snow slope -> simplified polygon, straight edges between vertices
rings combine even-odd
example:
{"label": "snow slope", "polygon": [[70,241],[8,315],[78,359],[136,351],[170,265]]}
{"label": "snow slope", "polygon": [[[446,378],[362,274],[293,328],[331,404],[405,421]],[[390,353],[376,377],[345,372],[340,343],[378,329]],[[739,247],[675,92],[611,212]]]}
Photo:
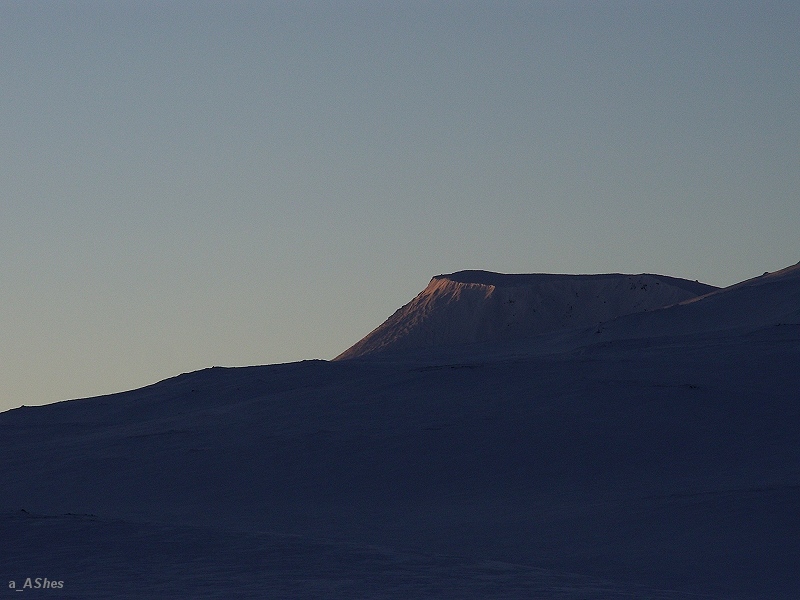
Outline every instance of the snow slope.
{"label": "snow slope", "polygon": [[696,297],[716,289],[712,286],[681,279],[649,274],[633,275],[610,274],[602,275],[555,275],[545,274],[511,275],[477,271],[464,271],[452,274],[435,276],[422,292],[367,336],[336,358],[347,359],[383,352],[470,343],[530,338],[540,334],[571,328],[588,327],[626,314],[652,310]]}
{"label": "snow slope", "polygon": [[611,323],[601,325],[599,339],[604,340],[614,339],[653,338],[668,336],[705,334],[726,332],[750,332],[766,327],[800,324],[800,263],[779,271],[763,275],[680,303],[647,315],[633,315],[622,317]]}
{"label": "snow slope", "polygon": [[394,551],[386,548],[264,532],[227,531],[211,527],[179,526],[103,519],[93,515],[38,515],[20,512],[0,516],[0,540],[13,540],[13,553],[4,566],[4,587],[16,577],[17,585],[25,585],[20,573],[50,574],[50,579],[65,584],[58,590],[26,590],[26,597],[73,599],[209,598],[304,599],[333,598],[381,598],[403,600],[410,598],[513,599],[525,598],[604,599],[627,597],[693,599],[697,596],[638,586],[621,585],[605,580],[522,565],[466,557]]}
{"label": "snow slope", "polygon": [[[41,576],[64,581],[64,589],[26,593],[47,598],[181,597],[202,598],[641,598],[790,599],[800,594],[800,325],[787,318],[797,311],[798,271],[791,269],[670,308],[621,317],[598,327],[569,329],[554,352],[545,351],[553,332],[535,338],[446,347],[433,361],[416,351],[377,354],[382,360],[309,361],[283,365],[207,370],[181,375],[133,392],[0,412],[0,582]],[[679,323],[688,310],[700,310],[679,334],[644,337],[641,332]],[[729,328],[735,314],[748,316]]]}

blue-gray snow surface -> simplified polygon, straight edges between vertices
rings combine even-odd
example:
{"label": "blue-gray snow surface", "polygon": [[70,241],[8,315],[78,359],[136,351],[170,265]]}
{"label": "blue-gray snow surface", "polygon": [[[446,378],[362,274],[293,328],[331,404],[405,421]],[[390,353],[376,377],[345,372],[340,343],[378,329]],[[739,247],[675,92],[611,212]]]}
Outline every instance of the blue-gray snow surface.
{"label": "blue-gray snow surface", "polygon": [[0,414],[0,583],[7,598],[22,588],[28,598],[517,598],[790,599],[800,594],[800,265],[721,290],[662,276],[506,276],[470,271],[434,279],[416,314],[409,310],[340,360],[197,371],[121,394],[16,409]]}

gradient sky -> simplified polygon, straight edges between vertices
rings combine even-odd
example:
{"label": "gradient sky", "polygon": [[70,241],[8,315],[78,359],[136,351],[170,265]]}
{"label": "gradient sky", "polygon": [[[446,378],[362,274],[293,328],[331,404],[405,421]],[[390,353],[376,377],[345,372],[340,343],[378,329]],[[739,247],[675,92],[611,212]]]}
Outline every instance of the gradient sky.
{"label": "gradient sky", "polygon": [[333,357],[369,332],[424,287],[433,275],[464,269],[561,273],[652,272],[726,285],[800,261],[800,2],[82,2],[0,1],[0,341],[0,409],[132,389],[173,375],[214,365],[247,365]]}

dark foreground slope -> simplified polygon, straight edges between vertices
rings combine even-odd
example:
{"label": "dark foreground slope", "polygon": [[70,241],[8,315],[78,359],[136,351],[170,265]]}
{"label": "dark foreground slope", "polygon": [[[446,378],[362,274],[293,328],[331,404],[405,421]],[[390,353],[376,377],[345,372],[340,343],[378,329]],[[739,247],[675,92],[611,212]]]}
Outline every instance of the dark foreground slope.
{"label": "dark foreground slope", "polygon": [[[40,576],[64,581],[65,588],[46,597],[343,598],[797,598],[800,586],[800,325],[784,310],[781,322],[758,325],[759,307],[774,306],[791,287],[763,288],[748,312],[754,326],[650,338],[620,336],[597,343],[594,329],[569,352],[506,355],[475,351],[425,364],[413,355],[382,361],[307,362],[284,365],[199,371],[123,394],[0,413],[0,577],[8,581]],[[724,301],[736,304],[736,289]]]}

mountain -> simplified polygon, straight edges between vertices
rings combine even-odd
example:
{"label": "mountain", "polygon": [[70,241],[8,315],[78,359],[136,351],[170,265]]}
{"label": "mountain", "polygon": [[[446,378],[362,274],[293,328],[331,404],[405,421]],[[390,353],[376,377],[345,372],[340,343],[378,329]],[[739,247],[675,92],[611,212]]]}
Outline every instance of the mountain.
{"label": "mountain", "polygon": [[633,314],[602,324],[598,329],[597,341],[617,339],[656,338],[729,332],[729,334],[752,332],[767,327],[799,324],[800,320],[800,263],[778,271],[764,274],[737,284],[702,295],[645,315]]}
{"label": "mountain", "polygon": [[[431,286],[451,290],[427,294],[430,326],[449,344],[363,354],[380,360],[305,361],[291,364],[211,369],[179,375],[136,391],[0,412],[0,582],[22,588],[27,578],[64,583],[56,589],[22,590],[47,598],[461,598],[790,600],[800,596],[800,318],[800,269],[799,265],[708,293],[702,284],[653,276],[509,276],[470,271],[433,279]],[[508,304],[526,304],[531,323],[504,339],[488,325],[509,323]],[[622,308],[604,313],[598,294]],[[567,297],[573,304],[572,318],[562,312]],[[460,327],[480,322],[464,334]]]}
{"label": "mountain", "polygon": [[338,356],[336,360],[356,358],[378,353],[463,344],[532,338],[538,335],[567,329],[594,326],[626,314],[649,311],[691,299],[716,290],[714,286],[672,277],[646,274],[635,275],[609,274],[600,275],[502,274],[483,271],[462,271],[453,274],[436,276],[422,292],[359,342]]}

